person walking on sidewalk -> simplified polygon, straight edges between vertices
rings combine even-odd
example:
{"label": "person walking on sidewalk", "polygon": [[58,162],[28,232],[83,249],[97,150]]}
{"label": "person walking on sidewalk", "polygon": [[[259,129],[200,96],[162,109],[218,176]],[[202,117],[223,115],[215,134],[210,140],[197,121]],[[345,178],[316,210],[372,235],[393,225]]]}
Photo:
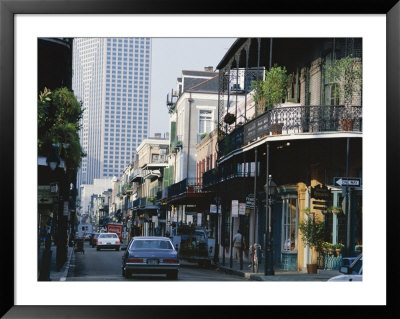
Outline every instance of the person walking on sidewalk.
{"label": "person walking on sidewalk", "polygon": [[234,235],[233,240],[233,242],[235,250],[235,256],[236,260],[240,260],[242,256],[242,246],[243,240],[242,235],[240,230],[238,230],[238,232]]}

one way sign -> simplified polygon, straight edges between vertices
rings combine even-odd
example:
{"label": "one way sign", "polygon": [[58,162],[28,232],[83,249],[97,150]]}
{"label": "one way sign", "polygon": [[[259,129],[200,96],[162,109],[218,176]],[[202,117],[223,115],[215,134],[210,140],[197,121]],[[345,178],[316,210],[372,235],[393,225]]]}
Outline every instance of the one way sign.
{"label": "one way sign", "polygon": [[334,177],[334,185],[337,186],[350,186],[357,187],[361,186],[361,178],[354,178],[338,177]]}

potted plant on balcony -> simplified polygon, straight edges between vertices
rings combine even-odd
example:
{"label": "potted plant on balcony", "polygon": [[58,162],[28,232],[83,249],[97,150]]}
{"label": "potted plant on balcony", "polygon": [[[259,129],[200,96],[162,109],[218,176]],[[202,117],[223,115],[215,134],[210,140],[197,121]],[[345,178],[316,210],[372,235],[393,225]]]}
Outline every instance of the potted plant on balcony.
{"label": "potted plant on balcony", "polygon": [[[299,227],[305,248],[307,245],[315,251],[322,251],[322,243],[324,242],[325,232],[325,225],[323,221],[316,220],[312,214],[306,214],[307,218],[301,222],[300,221]],[[307,273],[317,273],[317,263],[311,263],[307,265]]]}
{"label": "potted plant on balcony", "polygon": [[188,184],[187,191],[189,193],[193,193],[194,191],[194,185],[192,184]]}
{"label": "potted plant on balcony", "polygon": [[228,112],[224,117],[224,122],[229,125],[233,124],[235,122],[236,118],[237,117],[233,114]]}
{"label": "potted plant on balcony", "polygon": [[342,117],[339,118],[342,131],[352,131],[355,118],[354,117],[351,106],[354,98],[361,95],[362,85],[362,64],[360,58],[355,58],[351,56],[348,56],[337,60],[331,65],[325,66],[325,75],[328,80],[334,83],[332,87],[334,88],[334,93],[341,97],[344,102],[344,111]]}
{"label": "potted plant on balcony", "polygon": [[265,75],[265,81],[261,80],[253,81],[251,88],[253,91],[253,96],[256,106],[257,114],[263,114],[266,110],[271,109],[278,105],[282,103],[285,98],[287,94],[287,90],[289,81],[289,77],[287,73],[286,67],[282,67],[275,64],[270,70],[266,70]]}

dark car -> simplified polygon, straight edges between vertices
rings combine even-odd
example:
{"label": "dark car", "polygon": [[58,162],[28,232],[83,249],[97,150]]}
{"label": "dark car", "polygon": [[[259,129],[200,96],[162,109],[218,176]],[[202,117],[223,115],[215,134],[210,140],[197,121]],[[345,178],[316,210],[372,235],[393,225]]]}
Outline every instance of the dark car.
{"label": "dark car", "polygon": [[99,233],[92,233],[90,237],[90,243],[93,249],[95,247],[97,243],[97,239],[99,235]]}
{"label": "dark car", "polygon": [[129,243],[126,251],[122,258],[122,275],[128,279],[133,274],[166,274],[167,279],[176,280],[178,279],[179,263],[178,255],[171,241],[168,237],[133,237]]}

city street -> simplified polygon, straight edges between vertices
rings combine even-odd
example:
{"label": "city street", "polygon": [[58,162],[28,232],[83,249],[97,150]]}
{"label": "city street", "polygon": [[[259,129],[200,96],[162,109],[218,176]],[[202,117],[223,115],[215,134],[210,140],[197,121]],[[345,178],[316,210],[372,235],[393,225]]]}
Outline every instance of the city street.
{"label": "city street", "polygon": [[[125,251],[105,250],[98,251],[90,246],[88,242],[85,242],[85,253],[75,252],[72,257],[66,281],[153,281],[166,281],[165,275],[141,275],[133,276],[129,279],[124,278],[121,274],[121,259]],[[209,269],[201,268],[194,264],[184,263],[180,269],[178,279],[180,281],[241,281],[249,279],[235,275],[231,275],[214,269]]]}

